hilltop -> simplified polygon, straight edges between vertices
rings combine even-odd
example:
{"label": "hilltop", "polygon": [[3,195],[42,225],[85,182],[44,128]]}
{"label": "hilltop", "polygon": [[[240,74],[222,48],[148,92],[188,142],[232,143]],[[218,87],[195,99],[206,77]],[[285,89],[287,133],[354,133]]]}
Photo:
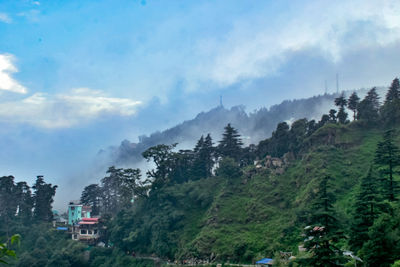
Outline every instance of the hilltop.
{"label": "hilltop", "polygon": [[155,132],[148,136],[145,135],[139,136],[139,142],[132,142],[124,139],[119,146],[111,147],[100,152],[102,156],[110,156],[110,165],[114,165],[131,166],[143,160],[141,153],[150,147],[160,144],[168,144],[179,143],[181,148],[192,147],[200,136],[210,133],[212,137],[217,138],[222,134],[222,127],[218,127],[230,123],[239,130],[246,145],[258,143],[261,140],[269,137],[279,122],[284,121],[292,122],[298,119],[305,118],[318,120],[326,110],[334,106],[333,101],[337,94],[325,94],[309,98],[293,100],[286,100],[279,104],[271,106],[270,108],[261,108],[251,113],[246,112],[244,106],[235,106],[229,109],[219,106],[208,111],[199,113],[196,117],[191,120],[185,121],[167,130]]}

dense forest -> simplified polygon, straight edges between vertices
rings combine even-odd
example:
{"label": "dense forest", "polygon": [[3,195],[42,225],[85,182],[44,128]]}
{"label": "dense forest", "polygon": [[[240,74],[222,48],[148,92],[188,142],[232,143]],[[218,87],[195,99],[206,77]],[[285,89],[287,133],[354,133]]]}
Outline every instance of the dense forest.
{"label": "dense forest", "polygon": [[[0,258],[16,266],[145,266],[154,264],[145,257],[156,257],[165,262],[209,264],[226,263],[250,264],[264,257],[274,258],[275,266],[399,266],[400,254],[399,180],[400,162],[400,85],[397,77],[392,82],[382,102],[374,87],[361,100],[355,91],[348,99],[343,93],[332,100],[337,108],[328,110],[319,120],[298,119],[290,125],[286,122],[279,122],[271,136],[255,145],[244,146],[240,132],[229,123],[223,129],[222,138],[216,143],[210,134],[200,136],[193,149],[178,150],[176,143],[155,145],[142,152],[143,159],[154,163],[155,168],[142,175],[141,169],[110,167],[99,183],[86,186],[82,193],[81,202],[93,206],[93,212],[100,215],[103,228],[102,239],[106,247],[88,247],[53,229],[49,223],[52,219],[51,204],[57,187],[46,183],[40,175],[31,189],[24,181],[15,184],[12,176],[0,177],[0,236],[4,237],[4,249],[9,250]],[[20,235],[20,245],[10,243],[14,234]],[[17,254],[15,259],[11,250]]]}

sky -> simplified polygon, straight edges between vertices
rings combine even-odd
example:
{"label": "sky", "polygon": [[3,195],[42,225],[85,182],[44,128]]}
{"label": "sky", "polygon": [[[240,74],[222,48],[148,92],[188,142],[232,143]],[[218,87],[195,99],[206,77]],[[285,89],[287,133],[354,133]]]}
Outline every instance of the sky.
{"label": "sky", "polygon": [[[44,175],[46,180],[59,186],[56,203],[60,208],[66,198],[78,198],[83,185],[96,181],[101,178],[93,170],[97,153],[100,149],[119,144],[124,138],[137,142],[137,136],[168,128],[201,112],[216,107],[222,94],[224,106],[245,105],[248,111],[276,104],[286,99],[302,98],[324,93],[325,81],[329,92],[336,92],[336,74],[338,74],[340,91],[389,85],[393,78],[400,75],[400,0],[311,1],[231,0],[198,1],[182,0],[103,0],[94,1],[76,0],[1,0],[0,7],[0,175],[14,175],[17,180],[34,181],[36,175]],[[71,192],[71,181],[78,184]]]}

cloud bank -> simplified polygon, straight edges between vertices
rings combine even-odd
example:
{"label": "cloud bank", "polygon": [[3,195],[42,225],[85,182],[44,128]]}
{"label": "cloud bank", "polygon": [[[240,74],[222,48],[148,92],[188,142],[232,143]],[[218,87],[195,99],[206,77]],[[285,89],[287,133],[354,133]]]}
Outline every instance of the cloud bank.
{"label": "cloud bank", "polygon": [[289,61],[292,54],[301,51],[309,50],[321,55],[335,64],[341,62],[346,54],[371,47],[382,48],[400,41],[400,1],[357,1],[313,1],[297,3],[295,1],[291,2],[292,9],[288,8],[288,12],[270,18],[261,14],[268,14],[267,10],[250,18],[246,17],[236,22],[231,30],[222,37],[205,39],[197,42],[197,53],[202,59],[196,67],[188,70],[195,70],[196,74],[190,73],[189,77],[196,77],[197,81],[191,88],[196,90],[202,87],[197,85],[207,80],[212,82],[219,87],[227,87],[244,81],[278,74],[281,67]]}
{"label": "cloud bank", "polygon": [[21,123],[28,124],[39,127],[50,128],[64,128],[78,125],[105,116],[129,116],[134,115],[140,102],[124,98],[115,98],[105,96],[103,92],[89,89],[89,88],[74,89],[67,93],[51,95],[43,93],[37,93],[25,98],[1,103],[0,108],[0,121],[11,123]]}
{"label": "cloud bank", "polygon": [[18,72],[18,70],[15,66],[13,62],[15,60],[13,55],[7,54],[0,54],[0,90],[9,91],[11,92],[23,94],[27,93],[27,89],[17,81],[11,77],[12,73]]}

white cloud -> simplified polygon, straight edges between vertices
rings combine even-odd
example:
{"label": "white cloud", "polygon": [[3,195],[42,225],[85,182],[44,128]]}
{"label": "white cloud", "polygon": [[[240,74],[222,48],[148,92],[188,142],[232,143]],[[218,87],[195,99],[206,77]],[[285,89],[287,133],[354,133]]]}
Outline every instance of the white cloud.
{"label": "white cloud", "polygon": [[77,88],[65,94],[50,95],[42,93],[36,93],[20,100],[5,102],[1,103],[0,108],[0,121],[12,123],[24,123],[40,127],[49,128],[63,128],[70,127],[87,122],[102,117],[103,115],[130,116],[136,114],[136,109],[140,102],[124,98],[114,98],[105,96],[101,91],[97,91],[86,88]]}
{"label": "white cloud", "polygon": [[5,13],[0,13],[0,21],[6,23],[11,23],[12,21],[12,19]]}
{"label": "white cloud", "polygon": [[363,0],[353,1],[342,0],[344,1],[311,1],[307,4],[303,2],[296,6],[294,1],[291,11],[271,17],[260,15],[247,16],[236,22],[231,31],[221,38],[202,40],[198,42],[197,51],[201,59],[195,67],[189,68],[187,76],[195,79],[193,84],[188,87],[194,90],[199,89],[204,81],[211,81],[219,87],[229,86],[242,81],[273,75],[278,72],[281,66],[287,62],[293,52],[310,49],[324,56],[334,63],[340,62],[345,54],[349,51],[364,47],[384,47],[400,41],[400,1],[396,0],[374,1],[367,1]]}
{"label": "white cloud", "polygon": [[24,94],[27,93],[27,89],[19,83],[19,82],[12,78],[11,74],[14,73],[18,71],[14,64],[13,65],[14,58],[12,55],[8,54],[0,54],[0,90],[10,91],[12,92]]}

